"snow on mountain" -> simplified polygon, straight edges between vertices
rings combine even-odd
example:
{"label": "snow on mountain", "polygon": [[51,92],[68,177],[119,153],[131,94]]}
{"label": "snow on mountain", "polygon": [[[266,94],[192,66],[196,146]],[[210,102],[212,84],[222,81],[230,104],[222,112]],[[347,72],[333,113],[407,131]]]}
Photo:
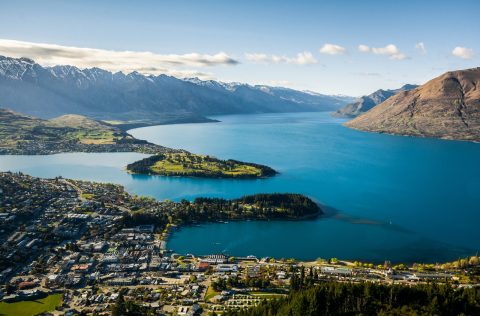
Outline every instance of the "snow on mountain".
{"label": "snow on mountain", "polygon": [[44,67],[27,58],[13,58],[0,56],[0,106],[7,107],[20,112],[45,118],[70,113],[110,118],[118,117],[134,119],[167,113],[192,113],[198,115],[207,115],[272,112],[319,111],[333,111],[348,103],[335,97],[319,94],[308,93],[291,89],[233,82],[229,83],[193,78],[180,79],[165,75],[147,75],[137,72],[126,74],[120,72],[114,73],[98,68],[81,69],[75,66],[63,65]]}

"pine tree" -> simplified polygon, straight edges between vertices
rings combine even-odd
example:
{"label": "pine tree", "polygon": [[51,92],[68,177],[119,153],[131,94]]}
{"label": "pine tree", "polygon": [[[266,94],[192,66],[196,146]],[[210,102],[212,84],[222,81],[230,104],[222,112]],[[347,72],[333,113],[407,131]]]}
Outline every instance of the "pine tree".
{"label": "pine tree", "polygon": [[111,315],[114,316],[122,316],[126,315],[127,310],[126,310],[124,297],[122,292],[120,292],[115,304],[112,306]]}

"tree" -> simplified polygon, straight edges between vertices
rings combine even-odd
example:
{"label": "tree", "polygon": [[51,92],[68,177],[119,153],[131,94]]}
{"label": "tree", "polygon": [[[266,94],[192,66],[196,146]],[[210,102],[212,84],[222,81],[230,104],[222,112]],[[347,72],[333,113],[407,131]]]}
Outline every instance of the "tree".
{"label": "tree", "polygon": [[121,290],[115,304],[112,306],[111,315],[114,316],[122,316],[126,315],[127,310],[126,310],[124,297],[122,292]]}
{"label": "tree", "polygon": [[[450,285],[428,284],[423,284],[415,286],[376,284],[367,282],[361,283],[323,282],[315,286],[292,292],[288,297],[264,302],[258,306],[245,311],[229,311],[223,315],[234,315],[243,316],[252,315],[256,316],[271,315],[287,316],[294,315],[457,315],[461,314],[468,315],[475,315],[480,314],[480,288],[467,288],[453,289]],[[293,276],[291,281],[295,283]]]}
{"label": "tree", "polygon": [[15,286],[11,285],[13,284],[7,283],[5,286],[5,290],[6,294],[12,294],[15,290]]}

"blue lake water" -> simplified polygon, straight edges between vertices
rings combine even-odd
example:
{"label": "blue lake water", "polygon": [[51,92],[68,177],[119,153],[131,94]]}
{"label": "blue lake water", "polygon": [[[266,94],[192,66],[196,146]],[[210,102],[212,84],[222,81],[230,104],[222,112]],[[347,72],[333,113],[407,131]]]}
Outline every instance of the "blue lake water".
{"label": "blue lake water", "polygon": [[118,183],[124,185],[129,192],[165,199],[191,199],[198,196],[214,196],[230,198],[258,192],[296,192],[308,195],[323,205],[327,214],[315,220],[294,222],[259,222],[255,221],[207,224],[183,228],[172,236],[168,246],[177,252],[201,254],[225,252],[234,255],[250,255],[308,259],[336,257],[347,259],[406,261],[445,261],[480,251],[480,235],[478,227],[480,220],[480,144],[453,141],[374,134],[355,131],[341,126],[343,120],[330,117],[329,113],[239,115],[217,117],[222,123],[167,125],[136,129],[129,132],[135,137],[171,147],[188,149],[193,152],[266,164],[278,170],[281,174],[269,179],[245,180],[177,178],[131,175],[124,172],[124,166],[144,156],[136,153],[90,154],[79,153],[44,156],[0,156],[0,170],[22,171],[36,176],[49,177],[60,175],[73,178]]}

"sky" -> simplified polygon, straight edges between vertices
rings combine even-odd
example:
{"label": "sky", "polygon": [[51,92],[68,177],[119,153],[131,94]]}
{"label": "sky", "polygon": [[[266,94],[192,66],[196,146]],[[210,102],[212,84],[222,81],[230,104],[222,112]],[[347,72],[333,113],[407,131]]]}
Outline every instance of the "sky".
{"label": "sky", "polygon": [[98,67],[116,71],[158,74],[162,73],[179,77],[196,77],[223,81],[282,86],[328,94],[341,94],[353,96],[368,94],[378,89],[395,89],[406,83],[421,84],[447,71],[480,66],[480,1],[472,0],[442,1],[345,1],[269,1],[212,1],[208,0],[134,1],[93,1],[89,0],[49,1],[0,0],[0,55],[29,57],[44,65],[69,64],[81,67]]}

